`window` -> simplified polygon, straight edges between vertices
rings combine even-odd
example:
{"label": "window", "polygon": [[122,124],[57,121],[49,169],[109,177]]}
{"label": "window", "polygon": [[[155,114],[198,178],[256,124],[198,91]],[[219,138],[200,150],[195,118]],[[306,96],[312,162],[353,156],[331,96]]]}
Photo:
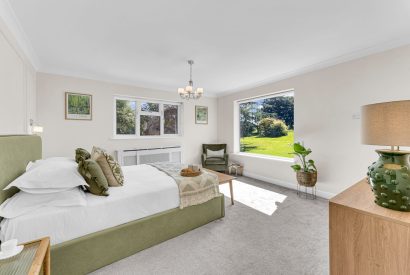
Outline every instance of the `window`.
{"label": "window", "polygon": [[164,104],[164,133],[167,134],[177,134],[178,132],[178,105]]}
{"label": "window", "polygon": [[152,100],[144,100],[129,98],[115,98],[115,131],[114,136],[119,137],[147,137],[170,136],[180,135],[180,125],[181,103],[163,102]]}
{"label": "window", "polygon": [[273,156],[279,157],[294,158],[291,154],[294,140],[294,92],[289,92],[279,93],[251,99],[238,102],[239,114],[239,151],[249,153]]}

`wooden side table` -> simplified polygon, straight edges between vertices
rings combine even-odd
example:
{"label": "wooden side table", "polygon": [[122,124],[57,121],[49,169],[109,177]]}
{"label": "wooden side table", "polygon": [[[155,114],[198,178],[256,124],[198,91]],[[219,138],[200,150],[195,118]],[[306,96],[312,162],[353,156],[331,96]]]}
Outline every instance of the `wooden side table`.
{"label": "wooden side table", "polygon": [[26,243],[23,243],[24,247],[23,251],[19,254],[11,258],[0,261],[0,274],[33,275],[39,275],[42,269],[44,275],[50,275],[50,241],[49,236],[41,239]]}
{"label": "wooden side table", "polygon": [[234,205],[234,200],[233,187],[233,183],[232,181],[237,178],[230,175],[229,175],[215,171],[203,168],[202,169],[214,174],[218,176],[219,186],[220,184],[229,183],[231,199],[231,205]]}

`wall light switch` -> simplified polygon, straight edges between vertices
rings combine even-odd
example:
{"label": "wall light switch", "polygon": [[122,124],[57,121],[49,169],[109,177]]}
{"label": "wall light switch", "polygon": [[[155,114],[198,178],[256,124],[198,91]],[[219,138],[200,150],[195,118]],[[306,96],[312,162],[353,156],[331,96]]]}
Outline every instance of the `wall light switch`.
{"label": "wall light switch", "polygon": [[355,113],[352,115],[352,119],[361,119],[361,114],[359,113]]}

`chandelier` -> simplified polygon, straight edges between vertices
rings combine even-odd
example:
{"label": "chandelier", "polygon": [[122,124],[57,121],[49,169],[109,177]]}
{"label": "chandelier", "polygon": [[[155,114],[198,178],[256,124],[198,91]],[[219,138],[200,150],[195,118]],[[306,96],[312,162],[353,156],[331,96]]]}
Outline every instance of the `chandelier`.
{"label": "chandelier", "polygon": [[190,65],[190,76],[189,85],[184,88],[178,88],[178,93],[182,99],[188,100],[191,99],[199,99],[203,94],[203,88],[196,88],[196,90],[195,91],[193,87],[192,74],[192,66],[194,63],[194,61],[192,60],[188,60],[188,64]]}

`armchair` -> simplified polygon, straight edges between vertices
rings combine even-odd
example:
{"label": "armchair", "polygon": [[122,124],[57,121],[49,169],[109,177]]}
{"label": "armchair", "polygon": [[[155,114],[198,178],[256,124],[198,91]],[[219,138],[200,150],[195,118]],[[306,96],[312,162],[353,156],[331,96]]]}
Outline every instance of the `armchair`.
{"label": "armchair", "polygon": [[[224,144],[203,144],[202,147],[202,154],[201,158],[202,162],[202,167],[205,168],[216,171],[222,172],[226,172],[228,168],[228,160],[229,156],[226,150],[228,145]],[[224,150],[224,155],[222,158],[214,157],[207,157],[207,149],[214,151]]]}

